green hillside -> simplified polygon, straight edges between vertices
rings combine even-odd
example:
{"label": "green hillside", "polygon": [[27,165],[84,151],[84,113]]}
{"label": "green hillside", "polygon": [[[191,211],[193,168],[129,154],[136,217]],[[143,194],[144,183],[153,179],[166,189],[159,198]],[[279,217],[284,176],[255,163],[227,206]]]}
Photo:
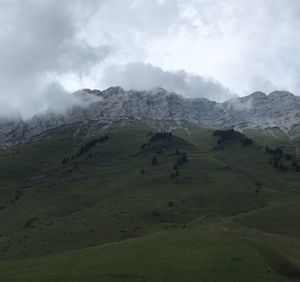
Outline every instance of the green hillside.
{"label": "green hillside", "polygon": [[[296,158],[292,143],[267,137],[257,132],[249,132],[248,137],[234,132],[216,134],[213,130],[204,129],[192,124],[186,124],[184,128],[168,122],[151,125],[133,122],[103,130],[96,136],[87,137],[89,131],[83,127],[75,137],[73,128],[61,128],[57,131],[49,133],[49,138],[0,152],[0,281],[218,281],[300,281],[300,174],[295,168]],[[266,152],[265,145],[270,146],[270,151],[275,153]],[[278,167],[273,163],[278,160]]]}

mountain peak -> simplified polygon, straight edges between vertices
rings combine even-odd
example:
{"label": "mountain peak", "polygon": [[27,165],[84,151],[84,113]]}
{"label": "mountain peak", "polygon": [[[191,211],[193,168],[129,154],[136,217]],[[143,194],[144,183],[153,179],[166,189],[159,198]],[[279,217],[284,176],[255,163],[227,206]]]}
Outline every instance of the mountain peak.
{"label": "mountain peak", "polygon": [[96,89],[92,90],[87,88],[79,90],[73,93],[75,94],[73,95],[83,97],[90,95],[96,96],[100,96],[101,95],[101,91]]}
{"label": "mountain peak", "polygon": [[274,91],[269,94],[268,97],[272,99],[283,98],[290,98],[295,97],[295,95],[287,91],[280,91],[276,90],[278,91]]}
{"label": "mountain peak", "polygon": [[198,124],[204,127],[215,128],[219,129],[239,126],[243,123],[243,128],[258,128],[263,130],[275,126],[284,130],[290,129],[296,125],[300,125],[300,98],[287,91],[274,91],[267,96],[264,92],[256,92],[244,97],[237,97],[222,103],[213,102],[204,98],[185,98],[173,92],[169,92],[162,88],[156,88],[149,91],[126,91],[118,86],[114,86],[102,91],[98,90],[84,89],[73,93],[76,95],[80,95],[81,101],[86,102],[75,108],[71,107],[66,113],[59,115],[54,113],[50,115],[45,113],[36,116],[30,120],[11,123],[6,122],[5,125],[0,126],[0,148],[7,147],[17,144],[24,143],[43,133],[46,134],[50,130],[64,126],[74,126],[75,130],[78,124],[86,124],[91,128],[98,128],[100,125],[105,126],[109,126],[115,122],[122,120],[135,119],[150,122],[154,120],[172,120],[176,122],[186,121]]}
{"label": "mountain peak", "polygon": [[266,93],[259,91],[257,91],[253,93],[246,97],[257,99],[264,99],[268,97],[266,94]]}
{"label": "mountain peak", "polygon": [[148,92],[151,94],[156,94],[154,95],[159,94],[168,94],[169,92],[165,89],[161,87],[157,87],[152,89]]}
{"label": "mountain peak", "polygon": [[114,87],[109,87],[109,88],[103,91],[103,92],[115,94],[123,94],[125,91],[122,87],[118,86],[112,86]]}

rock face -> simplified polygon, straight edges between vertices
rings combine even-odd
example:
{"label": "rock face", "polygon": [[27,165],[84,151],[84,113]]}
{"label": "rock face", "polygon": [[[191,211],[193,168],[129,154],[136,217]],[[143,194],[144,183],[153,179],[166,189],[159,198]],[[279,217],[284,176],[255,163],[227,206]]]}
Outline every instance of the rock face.
{"label": "rock face", "polygon": [[278,127],[287,131],[295,125],[300,123],[300,97],[294,95],[288,92],[275,91],[269,94],[268,96],[263,93],[259,92],[254,93],[246,97],[238,98],[223,103],[227,111],[232,113],[237,119],[237,117],[247,123],[251,123],[262,128],[273,127]]}
{"label": "rock face", "polygon": [[0,120],[0,149],[34,140],[52,130],[64,126],[73,126],[74,130],[84,124],[92,129],[108,126],[117,121],[134,119],[147,121],[162,120],[186,121],[196,123],[204,127],[219,128],[234,128],[241,131],[246,128],[263,129],[278,128],[288,135],[292,132],[296,133],[300,123],[300,98],[288,92],[275,91],[268,95],[258,91],[246,97],[237,97],[222,103],[217,103],[204,98],[188,99],[160,88],[150,91],[125,91],[119,87],[113,87],[104,91],[84,89],[73,93],[86,100],[93,95],[93,102],[84,106],[74,106],[63,114],[56,114],[48,112],[34,116],[31,120],[24,121],[20,118]]}

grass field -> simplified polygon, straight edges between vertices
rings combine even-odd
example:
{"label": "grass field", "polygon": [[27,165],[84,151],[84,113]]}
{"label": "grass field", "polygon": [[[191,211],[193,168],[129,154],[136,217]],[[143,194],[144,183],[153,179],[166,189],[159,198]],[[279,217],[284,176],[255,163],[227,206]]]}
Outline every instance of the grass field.
{"label": "grass field", "polygon": [[[300,281],[300,192],[299,187],[300,173],[293,171],[278,171],[268,164],[269,156],[264,150],[266,144],[285,146],[290,149],[292,145],[284,140],[277,141],[254,132],[248,133],[255,141],[253,145],[244,147],[238,142],[231,142],[219,148],[212,131],[188,123],[184,129],[171,123],[150,126],[136,121],[123,126],[116,126],[99,132],[100,137],[109,134],[108,140],[98,143],[76,158],[80,146],[96,137],[85,138],[89,129],[82,128],[75,138],[73,128],[63,128],[58,132],[52,132],[51,137],[39,142],[24,145],[0,152],[0,281],[206,281]],[[166,130],[172,128],[173,136],[150,141],[155,132]],[[188,162],[176,165],[183,152],[187,155]],[[152,164],[154,155],[157,159],[157,165]]]}
{"label": "grass field", "polygon": [[119,243],[114,243],[66,253],[59,255],[18,261],[0,264],[0,277],[7,278],[11,281],[200,281],[250,281],[289,281],[288,277],[294,278],[298,274],[291,263],[273,250],[267,248],[263,249],[247,241],[253,239],[254,235],[241,238],[244,231],[231,229],[220,223],[211,223],[203,225],[165,231],[135,239],[126,240]]}

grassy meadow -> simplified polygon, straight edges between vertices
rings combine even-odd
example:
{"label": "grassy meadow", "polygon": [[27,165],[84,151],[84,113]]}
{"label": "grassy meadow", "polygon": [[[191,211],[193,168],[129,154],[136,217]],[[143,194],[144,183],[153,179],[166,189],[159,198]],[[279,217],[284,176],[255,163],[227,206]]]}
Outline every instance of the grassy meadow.
{"label": "grassy meadow", "polygon": [[[49,133],[49,138],[16,147],[0,152],[0,281],[14,282],[55,281],[61,282],[98,281],[252,281],[300,281],[300,172],[275,169],[270,163],[270,154],[266,153],[265,146],[280,146],[293,155],[293,145],[287,140],[252,132],[246,135],[253,139],[253,145],[241,146],[239,136],[220,145],[212,130],[187,123],[184,128],[171,123],[150,126],[139,122],[131,122],[122,126],[115,126],[99,132],[97,136],[88,136],[88,129],[83,127],[75,137],[73,128],[61,128],[57,131]],[[94,144],[90,141],[107,135],[108,139]],[[157,133],[173,131],[171,135]]]}

